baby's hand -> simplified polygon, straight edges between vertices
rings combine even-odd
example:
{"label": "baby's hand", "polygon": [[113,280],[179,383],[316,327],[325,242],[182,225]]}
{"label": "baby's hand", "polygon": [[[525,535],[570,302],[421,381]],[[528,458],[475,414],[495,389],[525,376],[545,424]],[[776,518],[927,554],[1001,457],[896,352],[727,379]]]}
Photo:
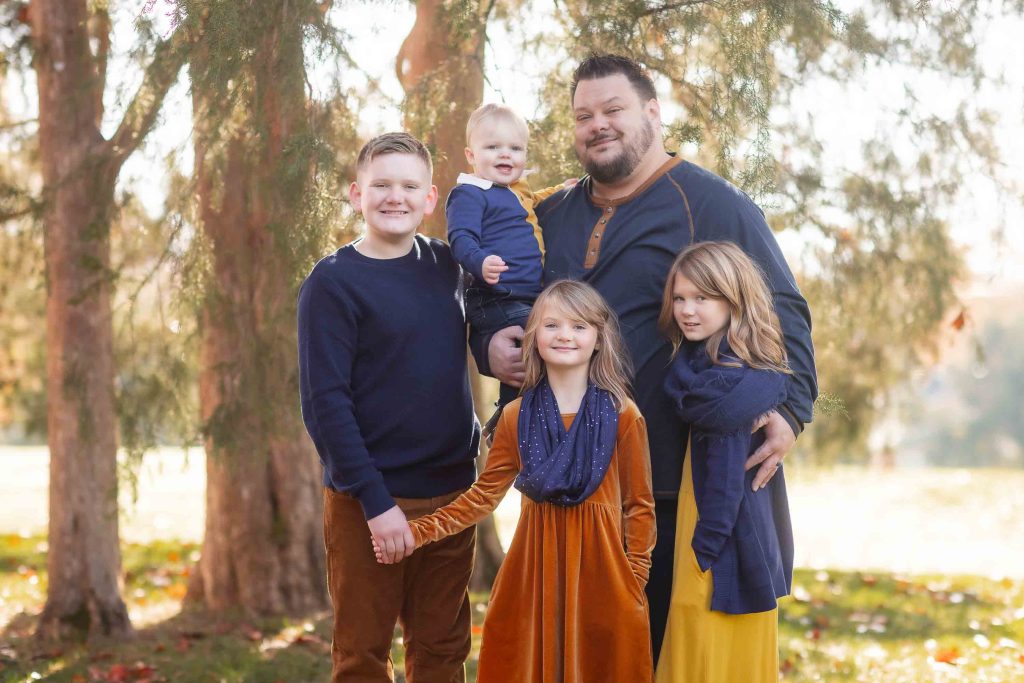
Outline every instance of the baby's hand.
{"label": "baby's hand", "polygon": [[566,187],[571,187],[578,183],[579,182],[579,178],[568,178],[564,181],[563,185]]}
{"label": "baby's hand", "polygon": [[500,278],[500,274],[508,270],[508,267],[502,259],[496,255],[490,255],[484,259],[482,267],[482,273],[485,282],[490,285],[494,285],[498,283]]}

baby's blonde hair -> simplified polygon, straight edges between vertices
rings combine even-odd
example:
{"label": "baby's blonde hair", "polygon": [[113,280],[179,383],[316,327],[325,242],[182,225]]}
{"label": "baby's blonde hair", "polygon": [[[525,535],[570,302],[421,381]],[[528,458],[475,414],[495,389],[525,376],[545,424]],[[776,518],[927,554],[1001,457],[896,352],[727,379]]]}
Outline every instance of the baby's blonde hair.
{"label": "baby's blonde hair", "polygon": [[787,364],[787,356],[780,325],[773,307],[772,297],[762,272],[749,256],[732,242],[697,242],[681,252],[673,263],[667,277],[659,320],[659,329],[673,344],[673,355],[677,352],[684,338],[673,313],[674,286],[677,275],[682,275],[693,283],[705,296],[726,301],[730,314],[729,324],[722,330],[711,335],[706,342],[707,352],[713,363],[721,365],[737,365],[719,358],[719,347],[723,337],[727,338],[732,353],[750,367],[776,371],[790,374]]}
{"label": "baby's blonde hair", "polygon": [[484,121],[491,118],[495,118],[512,123],[521,133],[524,139],[528,141],[529,135],[529,128],[525,119],[509,106],[502,104],[489,103],[478,107],[469,117],[466,128],[466,146],[471,146],[472,135],[476,128]]}
{"label": "baby's blonde hair", "polygon": [[617,317],[600,294],[591,286],[582,282],[570,280],[561,280],[547,287],[538,297],[534,304],[526,325],[522,346],[525,369],[525,376],[522,387],[524,392],[538,384],[546,374],[544,362],[539,353],[536,337],[545,307],[551,305],[568,318],[581,321],[596,328],[597,338],[595,349],[589,365],[589,380],[611,394],[619,411],[623,410],[629,397],[629,385],[632,371],[619,331]]}

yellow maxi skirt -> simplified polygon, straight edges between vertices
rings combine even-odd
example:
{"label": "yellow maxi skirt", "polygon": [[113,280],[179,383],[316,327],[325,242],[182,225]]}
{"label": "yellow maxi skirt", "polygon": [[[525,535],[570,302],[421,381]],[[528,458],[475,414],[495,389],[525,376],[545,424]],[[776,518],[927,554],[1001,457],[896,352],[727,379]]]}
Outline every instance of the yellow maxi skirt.
{"label": "yellow maxi skirt", "polygon": [[656,672],[656,683],[776,683],[778,679],[778,610],[742,615],[734,615],[710,610],[713,584],[711,570],[702,573],[691,545],[698,516],[694,493],[689,447],[684,464],[684,476],[678,504],[673,584],[668,621]]}

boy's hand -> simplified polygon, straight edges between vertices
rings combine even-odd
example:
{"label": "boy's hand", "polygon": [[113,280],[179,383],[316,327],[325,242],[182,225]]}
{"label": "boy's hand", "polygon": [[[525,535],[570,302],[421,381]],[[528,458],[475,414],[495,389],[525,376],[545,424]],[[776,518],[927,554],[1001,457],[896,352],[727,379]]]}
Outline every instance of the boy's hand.
{"label": "boy's hand", "polygon": [[576,178],[566,178],[563,184],[566,187],[571,187],[578,183],[580,179]]}
{"label": "boy's hand", "polygon": [[518,325],[501,329],[492,336],[488,348],[488,359],[491,372],[495,378],[508,385],[517,387],[521,386],[525,375],[525,368],[522,358],[522,350],[517,343],[522,341],[524,332],[523,328]]}
{"label": "boy's hand", "polygon": [[400,561],[410,554],[415,548],[415,541],[405,516],[401,509],[396,505],[383,513],[367,521],[374,545],[375,551],[379,548],[378,560],[385,564],[392,564]]}
{"label": "boy's hand", "polygon": [[482,272],[485,282],[490,285],[494,285],[498,283],[500,278],[500,274],[510,269],[498,255],[490,255],[485,258],[482,265]]}

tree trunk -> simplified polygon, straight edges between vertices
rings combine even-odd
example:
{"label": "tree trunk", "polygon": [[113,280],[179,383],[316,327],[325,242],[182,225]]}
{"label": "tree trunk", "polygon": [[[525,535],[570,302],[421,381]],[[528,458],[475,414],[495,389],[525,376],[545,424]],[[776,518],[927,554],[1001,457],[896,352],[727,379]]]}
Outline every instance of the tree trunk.
{"label": "tree trunk", "polygon": [[[483,69],[487,19],[493,5],[493,0],[468,0],[463,3],[448,3],[443,0],[417,0],[415,24],[399,50],[396,62],[396,72],[406,94],[404,106],[406,128],[425,142],[432,149],[434,160],[434,184],[440,189],[442,201],[454,184],[458,173],[467,169],[464,154],[466,124],[471,113],[481,102],[484,82]],[[445,237],[444,211],[439,210],[426,220],[424,232],[435,237]]]}
{"label": "tree trunk", "polygon": [[[169,40],[159,43],[142,82],[112,140],[105,140],[99,133],[110,21],[104,9],[97,7],[91,26],[87,0],[32,0],[29,10],[39,103],[39,148],[44,189],[43,218],[47,290],[46,315],[47,425],[50,454],[48,592],[38,631],[42,637],[59,637],[70,627],[86,630],[90,635],[125,636],[133,630],[120,592],[116,459],[117,437],[114,386],[113,342],[109,227],[114,208],[114,188],[121,165],[148,132],[165,95],[180,69],[182,54],[175,50],[183,35],[176,31]],[[97,55],[90,52],[90,37],[95,39]]]}
{"label": "tree trunk", "polygon": [[[308,166],[295,172],[295,158],[285,158],[286,150],[308,133],[301,22],[287,15],[287,3],[274,3],[275,20],[267,23],[254,58],[232,82],[240,95],[229,112],[224,112],[225,93],[193,78],[196,172],[202,229],[211,248],[212,273],[203,304],[200,403],[206,433],[207,465],[207,512],[201,558],[188,595],[214,609],[237,606],[256,614],[300,613],[327,607],[325,551],[322,534],[322,487],[319,461],[300,421],[296,353],[294,264],[289,247],[289,231],[299,221],[309,178]],[[206,68],[207,52],[200,48],[193,57],[193,68]],[[231,125],[219,125],[221,114]]]}
{"label": "tree trunk", "polygon": [[30,7],[39,98],[39,141],[45,200],[43,218],[47,289],[47,424],[50,455],[48,593],[38,630],[43,637],[60,637],[68,626],[83,628],[91,634],[125,636],[132,628],[120,591],[120,554],[118,534],[116,459],[117,440],[114,396],[109,227],[114,178],[104,164],[97,122],[100,116],[95,97],[96,75],[89,47],[87,0],[35,1]]}
{"label": "tree trunk", "polygon": [[[415,24],[399,50],[396,61],[396,72],[405,92],[405,126],[432,148],[434,160],[433,182],[439,189],[443,200],[454,185],[458,174],[467,168],[464,155],[466,124],[471,113],[480,104],[483,94],[484,49],[487,22],[494,0],[477,0],[457,5],[466,12],[454,12],[444,0],[417,0]],[[487,590],[504,557],[493,520],[489,518],[478,526],[476,564],[471,584],[475,590]],[[471,370],[478,414],[483,422],[494,411],[491,402],[481,400],[481,385],[479,376],[471,364]],[[425,223],[424,232],[429,235],[444,238],[446,234],[444,211],[438,209]],[[482,447],[479,468],[486,460],[486,447]]]}
{"label": "tree trunk", "polygon": [[[494,516],[490,515],[477,526],[477,543],[474,569],[470,583],[470,590],[478,592],[489,592],[504,558],[504,554],[497,532]],[[471,362],[472,387],[476,412],[482,424],[493,413],[496,394],[493,380],[488,381],[476,372],[475,365]],[[486,464],[489,449],[482,443],[477,465],[478,471],[482,471]]]}
{"label": "tree trunk", "polygon": [[31,8],[36,74],[39,92],[39,143],[44,186],[43,240],[46,263],[46,357],[47,435],[50,453],[49,549],[47,556],[49,587],[39,626],[40,636],[59,638],[69,625],[87,629],[90,635],[125,636],[132,630],[120,591],[121,552],[118,543],[117,458],[117,428],[114,403],[114,330],[111,322],[110,211],[114,196],[114,179],[102,163],[93,64],[89,50],[86,0],[34,1]]}

